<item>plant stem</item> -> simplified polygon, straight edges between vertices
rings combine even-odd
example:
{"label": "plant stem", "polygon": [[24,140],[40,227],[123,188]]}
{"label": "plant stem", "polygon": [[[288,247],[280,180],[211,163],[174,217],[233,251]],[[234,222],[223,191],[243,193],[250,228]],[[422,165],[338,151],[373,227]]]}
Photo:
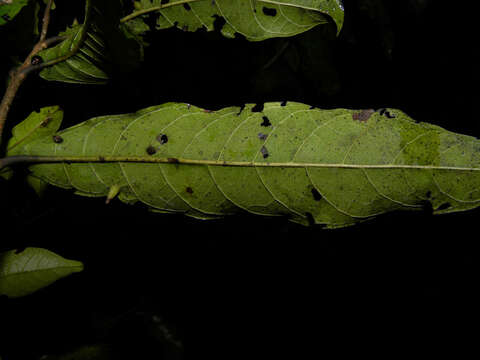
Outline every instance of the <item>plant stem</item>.
{"label": "plant stem", "polygon": [[57,36],[47,39],[46,36],[50,20],[50,14],[53,1],[49,0],[46,6],[42,22],[42,28],[39,41],[34,46],[32,50],[21,66],[11,71],[9,75],[9,82],[5,93],[0,104],[0,143],[2,136],[4,127],[11,106],[18,90],[30,72],[42,69],[46,67],[51,66],[63,61],[76,54],[85,39],[87,28],[90,20],[91,8],[91,0],[86,0],[85,11],[85,18],[80,39],[68,54],[50,61],[36,65],[31,64],[31,61],[34,56],[51,45],[66,38],[62,36]]}
{"label": "plant stem", "polygon": [[472,171],[480,171],[480,168],[463,167],[428,165],[388,164],[354,164],[332,163],[310,163],[288,162],[277,163],[248,161],[199,160],[194,159],[172,158],[163,158],[148,156],[80,156],[13,156],[0,159],[0,169],[13,164],[24,163],[128,163],[132,162],[137,163],[151,163],[164,164],[185,165],[235,167],[265,167],[276,168],[280,167],[285,168],[325,168],[348,169],[399,169],[430,170]]}

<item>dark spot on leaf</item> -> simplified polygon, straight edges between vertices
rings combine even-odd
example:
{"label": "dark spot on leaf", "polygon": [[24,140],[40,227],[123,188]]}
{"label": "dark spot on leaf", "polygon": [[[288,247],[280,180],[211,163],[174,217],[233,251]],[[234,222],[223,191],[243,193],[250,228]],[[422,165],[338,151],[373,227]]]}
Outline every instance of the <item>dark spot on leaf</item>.
{"label": "dark spot on leaf", "polygon": [[263,145],[260,151],[262,154],[264,159],[268,157],[269,155],[269,153],[266,147],[264,146]]}
{"label": "dark spot on leaf", "polygon": [[62,137],[58,135],[54,135],[53,137],[53,141],[56,143],[61,143],[63,142],[63,138]]}
{"label": "dark spot on leaf", "polygon": [[259,103],[255,105],[251,110],[253,112],[262,112],[264,108],[264,104],[263,103]]}
{"label": "dark spot on leaf", "polygon": [[42,57],[41,57],[37,55],[36,55],[31,58],[31,64],[33,65],[37,65],[42,63],[43,61]]}
{"label": "dark spot on leaf", "polygon": [[268,127],[272,125],[267,116],[263,116],[262,118],[263,122],[262,121],[261,126]]}
{"label": "dark spot on leaf", "polygon": [[42,126],[42,128],[47,126],[48,124],[52,119],[51,117],[48,117],[44,119],[40,125],[41,128]]}
{"label": "dark spot on leaf", "polygon": [[264,14],[268,16],[276,16],[277,12],[277,10],[273,8],[271,8],[263,7],[262,9]]}
{"label": "dark spot on leaf", "polygon": [[168,158],[168,163],[174,164],[178,164],[179,162],[180,161],[176,158]]}
{"label": "dark spot on leaf", "polygon": [[193,189],[191,187],[187,187],[186,190],[187,193],[192,194],[193,193]]}
{"label": "dark spot on leaf", "polygon": [[280,102],[282,103],[280,104],[282,107],[287,105],[287,101],[282,101],[284,102]]}
{"label": "dark spot on leaf", "polygon": [[152,155],[156,153],[156,149],[152,146],[148,146],[146,150],[147,154]]}
{"label": "dark spot on leaf", "polygon": [[158,135],[156,139],[157,139],[158,142],[162,145],[168,142],[168,136],[165,134],[161,134],[159,135]]}
{"label": "dark spot on leaf", "polygon": [[447,202],[448,203],[445,203],[439,206],[437,210],[445,210],[451,207],[451,204]]}
{"label": "dark spot on leaf", "polygon": [[320,201],[322,199],[322,195],[320,193],[316,188],[312,188],[311,190],[313,197],[315,201]]}
{"label": "dark spot on leaf", "polygon": [[186,9],[184,10],[190,11],[191,9],[190,5],[188,3],[184,3],[186,4],[183,4],[183,7]]}
{"label": "dark spot on leaf", "polygon": [[258,138],[261,140],[266,140],[268,136],[267,134],[264,134],[260,132],[259,134],[258,132]]}
{"label": "dark spot on leaf", "polygon": [[363,111],[353,113],[352,117],[354,121],[355,120],[362,122],[366,122],[371,116],[375,111],[372,109],[367,109],[365,110],[361,110]]}
{"label": "dark spot on leaf", "polygon": [[315,225],[315,221],[313,216],[310,212],[306,212],[305,215],[307,219],[309,226],[313,226]]}

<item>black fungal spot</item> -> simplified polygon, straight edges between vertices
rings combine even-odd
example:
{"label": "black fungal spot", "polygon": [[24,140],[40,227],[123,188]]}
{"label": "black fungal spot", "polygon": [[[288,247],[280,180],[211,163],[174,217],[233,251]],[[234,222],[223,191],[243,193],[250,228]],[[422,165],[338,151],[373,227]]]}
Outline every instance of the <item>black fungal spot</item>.
{"label": "black fungal spot", "polygon": [[287,101],[282,101],[284,102],[280,102],[282,103],[280,104],[282,107],[287,105]]}
{"label": "black fungal spot", "polygon": [[313,226],[315,225],[315,221],[313,216],[310,212],[306,212],[305,215],[307,219],[309,226]]}
{"label": "black fungal spot", "polygon": [[437,210],[445,210],[451,207],[451,204],[447,202],[448,203],[445,203],[439,206]]}
{"label": "black fungal spot", "polygon": [[266,147],[264,146],[263,145],[260,151],[261,152],[264,159],[266,159],[269,155],[269,153]]}
{"label": "black fungal spot", "polygon": [[61,143],[63,142],[63,138],[62,137],[58,135],[54,135],[53,137],[53,141],[56,143]]}
{"label": "black fungal spot", "polygon": [[36,55],[31,58],[31,64],[33,65],[37,65],[42,63],[43,61],[42,57],[41,57],[37,55]]}
{"label": "black fungal spot", "polygon": [[273,8],[271,8],[263,7],[262,10],[265,15],[274,17],[275,16],[277,15],[277,10]]}
{"label": "black fungal spot", "polygon": [[156,153],[156,149],[152,146],[148,146],[150,147],[147,147],[146,151],[148,155],[152,155]]}
{"label": "black fungal spot", "polygon": [[262,121],[261,126],[268,127],[272,125],[267,116],[263,116],[262,118],[263,122]]}
{"label": "black fungal spot", "polygon": [[165,134],[161,134],[156,137],[156,138],[158,142],[162,145],[168,142],[168,136]]}
{"label": "black fungal spot", "polygon": [[187,187],[186,190],[187,193],[192,194],[193,194],[193,189],[191,187]]}
{"label": "black fungal spot", "polygon": [[262,103],[258,103],[260,104],[256,104],[251,110],[253,112],[262,112],[264,108],[264,104]]}
{"label": "black fungal spot", "polygon": [[260,132],[259,134],[258,132],[258,137],[259,139],[264,141],[265,140],[267,139],[268,135],[266,134],[264,134]]}
{"label": "black fungal spot", "polygon": [[315,201],[320,201],[322,199],[322,195],[320,193],[316,188],[312,188],[311,190],[313,197]]}
{"label": "black fungal spot", "polygon": [[183,7],[186,9],[184,10],[190,11],[191,9],[190,5],[188,3],[184,3],[186,4],[183,4]]}

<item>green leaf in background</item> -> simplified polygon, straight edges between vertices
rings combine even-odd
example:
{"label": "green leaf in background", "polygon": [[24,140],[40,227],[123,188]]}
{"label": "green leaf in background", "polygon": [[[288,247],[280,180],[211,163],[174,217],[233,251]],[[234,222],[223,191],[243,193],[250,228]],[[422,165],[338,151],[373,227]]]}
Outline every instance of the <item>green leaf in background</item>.
{"label": "green leaf in background", "polygon": [[114,0],[95,0],[91,9],[91,18],[88,24],[74,24],[65,31],[59,34],[69,38],[54,47],[44,50],[39,54],[45,62],[69,54],[81,38],[82,31],[87,25],[85,38],[78,52],[73,56],[62,62],[41,71],[40,76],[46,80],[83,84],[103,84],[107,82],[112,71],[128,72],[138,67],[143,58],[143,44],[141,39],[130,31],[125,24],[119,24],[121,8],[121,2]]}
{"label": "green leaf in background", "polygon": [[343,22],[343,7],[340,0],[214,0],[141,0],[135,2],[136,11],[122,20],[131,26],[132,32],[140,34],[145,31],[146,26],[140,24],[137,16],[155,10],[158,15],[157,22],[157,29],[176,27],[185,31],[195,31],[200,29],[213,30],[215,21],[219,18],[223,19],[225,23],[220,30],[226,37],[234,37],[236,33],[243,34],[249,41],[260,41],[270,38],[292,36],[306,31],[320,24],[325,24],[331,19],[335,22],[338,33],[341,29]]}
{"label": "green leaf in background", "polygon": [[28,4],[29,0],[0,0],[0,26],[7,24],[10,21],[20,12],[20,10]]}
{"label": "green leaf in background", "polygon": [[13,298],[28,295],[55,282],[56,281],[73,273],[79,272],[83,270],[83,264],[80,262],[66,259],[50,251],[40,248],[26,248],[24,251],[18,252],[14,250],[0,253],[0,295],[6,295]]}
{"label": "green leaf in background", "polygon": [[[10,156],[15,155],[21,147],[20,145],[25,141],[31,141],[46,136],[52,135],[59,129],[63,116],[63,111],[57,106],[43,107],[39,112],[33,112],[23,121],[15,126],[12,130],[12,136],[7,145],[7,155]],[[39,195],[43,192],[45,183],[42,180],[28,176],[27,180]],[[13,174],[12,170],[9,167],[0,169],[0,176],[8,180]]]}
{"label": "green leaf in background", "polygon": [[[108,60],[106,56],[105,44],[100,33],[92,25],[88,30],[84,41],[77,54],[51,67],[47,67],[40,72],[40,76],[45,80],[71,83],[92,84],[103,84],[107,82],[108,78],[106,66]],[[84,25],[74,25],[60,34],[69,38],[54,47],[45,50],[39,53],[44,62],[50,61],[65,55],[71,52],[77,42],[81,40],[81,32]]]}
{"label": "green leaf in background", "polygon": [[140,201],[160,212],[180,213],[205,219],[247,211],[256,214],[270,216],[287,216],[293,221],[305,224],[317,223],[331,228],[347,226],[396,210],[421,210],[429,203],[435,214],[463,211],[477,207],[480,202],[480,141],[472,137],[456,134],[426,123],[416,123],[400,110],[386,109],[381,111],[337,109],[323,110],[294,102],[288,103],[268,103],[261,109],[250,104],[242,108],[234,107],[211,112],[183,103],[170,103],[145,109],[133,114],[98,117],[44,138],[23,145],[22,155],[47,156],[43,161],[65,162],[33,164],[30,168],[34,176],[57,186],[75,189],[79,195],[111,198],[117,194],[121,200],[130,203]]}

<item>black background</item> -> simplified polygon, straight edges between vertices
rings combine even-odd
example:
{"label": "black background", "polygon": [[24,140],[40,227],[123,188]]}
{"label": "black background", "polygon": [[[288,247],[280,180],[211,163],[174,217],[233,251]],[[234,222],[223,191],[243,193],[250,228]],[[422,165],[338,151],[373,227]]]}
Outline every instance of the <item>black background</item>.
{"label": "black background", "polygon": [[[171,359],[211,357],[262,356],[266,358],[288,354],[296,358],[308,352],[320,356],[328,352],[384,355],[460,351],[474,343],[469,327],[478,323],[475,313],[478,302],[478,210],[434,217],[428,212],[387,214],[367,223],[345,229],[329,230],[292,224],[286,220],[245,216],[205,222],[180,216],[152,214],[140,205],[129,206],[116,201],[106,206],[103,199],[82,198],[60,189],[50,188],[41,200],[20,180],[0,183],[1,250],[29,246],[43,247],[85,263],[85,270],[28,297],[12,300],[0,298],[0,356],[9,359],[36,359],[45,354],[62,353],[86,344],[106,344],[112,358]],[[436,124],[456,132],[480,137],[476,104],[478,97],[477,41],[468,8],[452,7],[448,1],[345,1],[345,26],[338,38],[325,41],[325,28],[291,38],[251,43],[242,38],[225,39],[217,32],[185,33],[175,29],[150,33],[142,67],[128,74],[117,74],[106,86],[84,86],[47,82],[34,75],[29,78],[19,92],[9,117],[10,127],[40,107],[57,104],[65,110],[65,127],[98,115],[130,112],[167,101],[182,101],[213,110],[227,106],[270,101],[297,101],[325,108],[400,108],[417,120]],[[52,33],[70,23],[74,5],[81,15],[83,2],[64,3],[58,0],[52,24]],[[322,60],[308,60],[302,44],[318,37]],[[287,50],[266,70],[261,69],[288,40]],[[3,79],[12,65],[10,56],[1,52]],[[166,338],[164,328],[183,344],[183,351]],[[301,65],[291,66],[296,55]]]}

